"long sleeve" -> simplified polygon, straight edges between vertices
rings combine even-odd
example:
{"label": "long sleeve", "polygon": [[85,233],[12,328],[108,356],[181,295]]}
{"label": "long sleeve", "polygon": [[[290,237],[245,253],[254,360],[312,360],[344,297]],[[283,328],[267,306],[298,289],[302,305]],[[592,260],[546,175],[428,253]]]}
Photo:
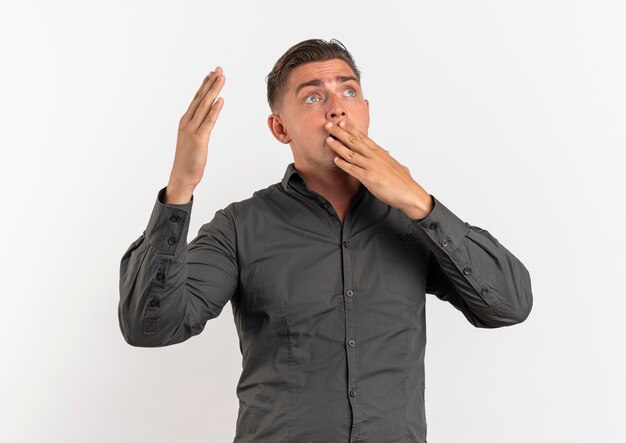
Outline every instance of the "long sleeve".
{"label": "long sleeve", "polygon": [[162,203],[166,188],[159,190],[148,224],[142,235],[131,244],[121,259],[119,288],[120,296],[118,308],[119,325],[124,338],[130,345],[142,347],[166,346],[182,342],[202,332],[207,321],[218,316],[226,303],[232,298],[238,287],[238,268],[234,225],[225,208],[218,210],[212,220],[201,227],[196,238],[187,244],[193,197],[188,203],[177,205]]}
{"label": "long sleeve", "polygon": [[493,328],[521,323],[527,318],[532,308],[533,299],[529,272],[520,260],[516,257],[486,230],[463,221],[433,196],[434,203],[433,211],[424,218],[412,221],[430,246],[429,267],[426,292],[436,295],[440,299],[449,302],[464,314],[470,323],[477,327],[486,328]]}

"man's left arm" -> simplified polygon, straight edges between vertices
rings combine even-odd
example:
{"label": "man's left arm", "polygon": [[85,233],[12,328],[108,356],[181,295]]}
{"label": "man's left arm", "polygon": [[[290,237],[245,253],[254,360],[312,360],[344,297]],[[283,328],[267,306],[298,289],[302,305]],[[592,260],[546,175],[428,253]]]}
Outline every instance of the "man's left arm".
{"label": "man's left arm", "polygon": [[477,327],[492,328],[517,324],[525,320],[532,309],[533,299],[529,272],[523,263],[486,230],[463,221],[433,196],[429,194],[432,199],[432,210],[425,217],[418,219],[412,218],[410,210],[405,212],[431,249],[426,291],[452,304],[463,313],[470,323]]}

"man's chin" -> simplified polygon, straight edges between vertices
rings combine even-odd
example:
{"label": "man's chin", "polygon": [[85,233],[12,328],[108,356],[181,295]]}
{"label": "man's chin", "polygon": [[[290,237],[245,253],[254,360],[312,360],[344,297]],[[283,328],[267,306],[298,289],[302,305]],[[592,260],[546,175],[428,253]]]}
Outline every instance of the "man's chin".
{"label": "man's chin", "polygon": [[321,153],[320,163],[324,165],[324,168],[331,171],[340,172],[346,175],[346,172],[338,166],[334,160],[335,157],[339,156],[336,151],[333,150],[329,145],[325,143]]}

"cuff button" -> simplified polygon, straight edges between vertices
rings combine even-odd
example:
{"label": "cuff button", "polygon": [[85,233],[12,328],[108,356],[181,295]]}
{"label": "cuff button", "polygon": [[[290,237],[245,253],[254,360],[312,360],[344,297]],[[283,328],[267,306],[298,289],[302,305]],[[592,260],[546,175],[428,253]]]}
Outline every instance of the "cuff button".
{"label": "cuff button", "polygon": [[176,239],[174,237],[170,237],[168,240],[168,244],[171,245],[175,244],[176,243]]}

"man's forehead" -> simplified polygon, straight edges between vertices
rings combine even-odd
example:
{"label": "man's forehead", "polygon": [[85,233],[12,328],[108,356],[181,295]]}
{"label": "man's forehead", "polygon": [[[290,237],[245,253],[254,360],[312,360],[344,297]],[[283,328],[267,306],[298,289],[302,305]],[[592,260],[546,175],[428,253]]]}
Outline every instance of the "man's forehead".
{"label": "man's forehead", "polygon": [[291,71],[289,78],[288,88],[293,89],[303,82],[318,79],[324,82],[331,82],[335,81],[337,77],[355,77],[354,73],[350,67],[345,61],[338,59],[333,59],[328,61],[318,62],[309,62],[298,66]]}

